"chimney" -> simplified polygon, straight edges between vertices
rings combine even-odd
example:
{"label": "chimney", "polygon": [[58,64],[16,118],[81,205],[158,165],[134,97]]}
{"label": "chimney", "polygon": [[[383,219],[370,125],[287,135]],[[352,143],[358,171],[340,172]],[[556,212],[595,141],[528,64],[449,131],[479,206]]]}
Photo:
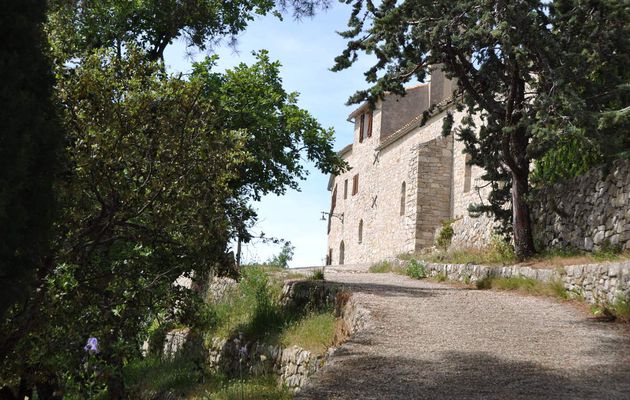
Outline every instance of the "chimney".
{"label": "chimney", "polygon": [[430,72],[431,79],[430,82],[430,107],[445,100],[451,98],[455,89],[455,81],[447,78],[441,67],[441,63],[431,67]]}

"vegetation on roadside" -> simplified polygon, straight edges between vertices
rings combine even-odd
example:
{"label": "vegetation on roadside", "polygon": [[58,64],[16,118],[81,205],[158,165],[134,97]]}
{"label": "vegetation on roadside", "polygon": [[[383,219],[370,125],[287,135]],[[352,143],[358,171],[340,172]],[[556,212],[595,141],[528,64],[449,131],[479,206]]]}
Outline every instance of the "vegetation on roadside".
{"label": "vegetation on roadside", "polygon": [[304,309],[297,311],[287,311],[280,303],[282,284],[281,280],[272,277],[260,267],[249,267],[243,269],[241,281],[218,302],[210,305],[215,317],[215,322],[213,327],[205,332],[206,341],[214,336],[225,337],[231,337],[242,334],[246,340],[262,340],[271,344],[281,344],[285,346],[306,344],[312,350],[324,351],[333,341],[335,327],[334,323],[333,304],[327,305],[322,311],[308,305]]}
{"label": "vegetation on roadside", "polygon": [[494,235],[491,240],[491,245],[485,248],[477,249],[445,250],[439,249],[430,253],[417,256],[425,261],[437,263],[467,264],[502,265],[516,264],[517,260],[513,248],[502,236]]}
{"label": "vegetation on roadside", "polygon": [[278,384],[275,376],[269,375],[254,377],[246,375],[242,381],[236,377],[231,379],[220,373],[209,375],[204,375],[203,370],[196,362],[185,357],[178,357],[173,360],[162,360],[158,358],[149,358],[142,360],[135,360],[125,366],[124,371],[125,381],[128,386],[131,398],[147,400],[159,395],[181,397],[189,399],[235,400],[248,399],[254,400],[263,399],[276,400],[291,399],[292,395],[290,391]]}
{"label": "vegetation on roadside", "polygon": [[422,279],[427,277],[427,274],[425,265],[415,260],[411,260],[406,268],[405,273],[408,276],[414,279]]}
{"label": "vegetation on roadside", "polygon": [[410,259],[407,264],[408,265],[403,266],[397,265],[389,261],[382,261],[378,263],[374,264],[369,268],[369,272],[374,273],[394,273],[408,276],[414,279],[421,279],[426,278],[427,274],[425,265],[418,261],[414,259]]}
{"label": "vegetation on roadside", "polygon": [[524,277],[512,277],[508,278],[498,277],[486,277],[477,281],[476,284],[477,289],[513,290],[536,295],[541,295],[565,299],[570,298],[561,281],[554,281],[547,283],[535,279]]}
{"label": "vegetation on roadside", "polygon": [[512,246],[501,237],[494,235],[491,240],[491,244],[485,248],[475,249],[463,249],[446,251],[441,249],[426,254],[406,255],[407,258],[417,258],[428,262],[456,264],[473,264],[493,266],[504,265],[518,265],[538,267],[551,267],[580,264],[585,264],[630,259],[630,250],[623,251],[619,246],[604,244],[600,249],[590,252],[571,248],[543,250],[526,260],[519,262],[514,253]]}
{"label": "vegetation on roadside", "polygon": [[630,323],[630,295],[624,295],[616,298],[614,302],[607,304],[602,303],[590,306],[590,309],[593,314],[607,319],[613,319],[621,322]]}

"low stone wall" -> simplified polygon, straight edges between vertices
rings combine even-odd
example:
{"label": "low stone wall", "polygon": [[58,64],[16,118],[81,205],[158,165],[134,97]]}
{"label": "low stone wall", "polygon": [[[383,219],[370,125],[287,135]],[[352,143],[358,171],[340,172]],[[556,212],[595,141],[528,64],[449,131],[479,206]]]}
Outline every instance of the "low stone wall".
{"label": "low stone wall", "polygon": [[630,261],[603,264],[594,264],[569,266],[552,269],[542,269],[518,266],[496,267],[468,264],[441,264],[429,263],[425,264],[428,274],[434,277],[440,274],[450,280],[473,283],[487,277],[500,277],[504,278],[517,277],[529,278],[548,283],[556,281],[561,282],[570,295],[583,297],[588,303],[595,304],[613,303],[616,299],[630,296]]}
{"label": "low stone wall", "polygon": [[618,160],[609,166],[598,167],[579,177],[535,191],[532,195],[532,217],[536,239],[545,247],[572,247],[590,251],[599,249],[607,244],[620,247],[624,249],[630,249],[630,159]]}

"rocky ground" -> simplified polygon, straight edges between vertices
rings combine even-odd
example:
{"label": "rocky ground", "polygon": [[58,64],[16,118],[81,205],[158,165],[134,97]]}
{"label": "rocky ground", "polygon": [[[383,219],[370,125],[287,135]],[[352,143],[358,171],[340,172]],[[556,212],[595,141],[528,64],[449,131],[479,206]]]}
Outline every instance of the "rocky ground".
{"label": "rocky ground", "polygon": [[416,281],[400,275],[339,272],[329,271],[326,279],[345,283],[354,293],[355,299],[372,313],[368,326],[339,348],[327,366],[312,377],[311,382],[297,395],[296,399],[592,399],[630,399],[630,334],[626,325],[598,322],[581,309],[551,299],[519,295],[513,293],[475,290],[426,281]]}

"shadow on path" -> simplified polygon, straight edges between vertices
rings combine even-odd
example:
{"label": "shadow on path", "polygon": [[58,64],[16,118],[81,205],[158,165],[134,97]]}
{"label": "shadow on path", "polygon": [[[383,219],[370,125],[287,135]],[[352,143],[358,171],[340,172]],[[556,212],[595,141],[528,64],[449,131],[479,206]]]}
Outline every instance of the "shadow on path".
{"label": "shadow on path", "polygon": [[[314,387],[308,386],[295,399],[491,399],[630,399],[630,365],[616,365],[613,369],[609,364],[605,368],[594,366],[586,371],[572,371],[562,374],[530,362],[512,361],[477,352],[442,352],[436,360],[411,360],[402,355],[394,357],[383,357],[341,353],[339,362],[331,366],[331,373],[319,377],[320,381]],[[355,374],[359,369],[362,374]]]}

